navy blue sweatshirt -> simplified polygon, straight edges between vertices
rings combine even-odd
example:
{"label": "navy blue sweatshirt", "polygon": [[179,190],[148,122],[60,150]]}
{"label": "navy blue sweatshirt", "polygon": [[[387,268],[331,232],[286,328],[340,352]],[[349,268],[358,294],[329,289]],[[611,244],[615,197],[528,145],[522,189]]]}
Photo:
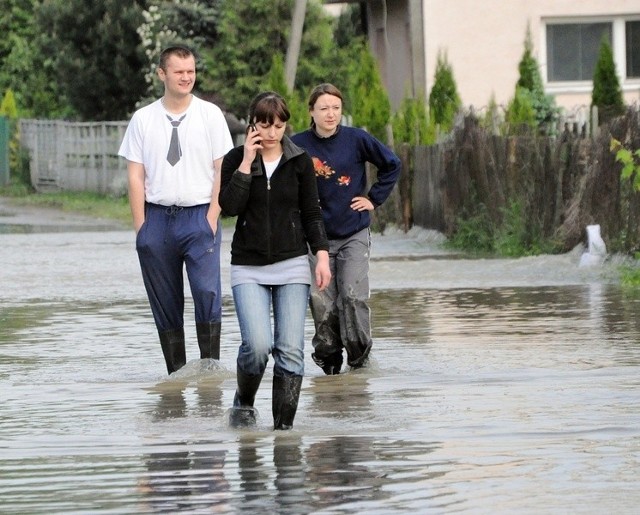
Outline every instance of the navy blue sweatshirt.
{"label": "navy blue sweatshirt", "polygon": [[[370,211],[357,212],[350,207],[352,199],[357,196],[367,196],[376,207],[380,206],[389,196],[400,175],[401,163],[398,157],[385,145],[362,129],[351,127],[339,126],[338,131],[328,138],[320,137],[312,128],[292,136],[293,142],[306,150],[312,157],[318,184],[318,191],[327,235],[331,239],[339,239],[348,237],[370,225]],[[377,167],[377,179],[367,193],[366,161]]]}

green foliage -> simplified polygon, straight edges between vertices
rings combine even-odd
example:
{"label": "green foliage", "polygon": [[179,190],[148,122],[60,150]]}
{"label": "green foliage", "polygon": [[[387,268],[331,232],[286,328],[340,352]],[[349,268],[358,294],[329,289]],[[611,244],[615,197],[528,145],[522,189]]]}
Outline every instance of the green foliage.
{"label": "green foliage", "polygon": [[391,117],[391,105],[386,91],[383,85],[377,63],[368,46],[363,45],[360,51],[359,58],[352,62],[352,66],[348,88],[350,103],[350,110],[353,120],[353,125],[364,128],[375,137],[384,142],[387,140],[387,127]]}
{"label": "green foliage", "polygon": [[552,96],[545,94],[543,83],[539,68],[539,64],[533,54],[533,46],[530,28],[528,25],[525,39],[524,52],[518,66],[519,74],[519,78],[516,85],[516,97],[518,88],[523,89],[528,91],[529,101],[534,112],[536,123],[540,131],[548,134],[554,131],[554,122],[558,119],[559,110],[555,105],[555,101]]}
{"label": "green foliage", "polygon": [[50,56],[51,52],[48,43],[50,36],[39,26],[39,14],[41,2],[37,0],[0,0],[0,32],[3,36],[0,41],[0,91],[11,89],[15,93],[18,117],[66,117],[73,111],[68,107],[66,97],[60,90],[57,80],[55,65]]}
{"label": "green foliage", "polygon": [[[197,58],[202,51],[215,45],[218,38],[218,22],[221,0],[208,0],[196,2],[165,2],[152,4],[142,11],[144,22],[137,28],[141,41],[141,47],[145,56],[144,75],[146,86],[146,98],[140,100],[139,105],[143,105],[153,100],[163,93],[162,83],[158,80],[156,71],[160,55],[163,49],[170,45],[181,44],[193,50]],[[197,68],[198,74],[206,74],[208,63],[202,59],[197,59]]]}
{"label": "green foliage", "polygon": [[640,254],[636,252],[635,257],[635,262],[632,264],[622,266],[619,268],[620,278],[621,285],[626,288],[636,290],[640,289]]}
{"label": "green foliage", "polygon": [[340,47],[347,47],[355,40],[362,40],[366,38],[366,33],[364,32],[362,23],[363,13],[361,3],[349,3],[339,16],[336,22],[334,43]]}
{"label": "green foliage", "polygon": [[481,117],[480,121],[480,125],[485,128],[489,130],[493,134],[499,134],[501,126],[503,125],[502,120],[502,116],[499,110],[499,107],[495,99],[495,94],[492,94],[488,103],[487,108],[485,114]]}
{"label": "green foliage", "polygon": [[457,91],[457,86],[454,77],[452,68],[448,61],[447,54],[440,50],[438,54],[433,86],[429,95],[429,107],[430,113],[436,124],[438,124],[443,132],[448,132],[453,126],[454,118],[461,106],[461,100]]}
{"label": "green foliage", "polygon": [[507,124],[507,132],[511,134],[518,133],[523,130],[534,129],[538,126],[535,109],[533,105],[532,96],[530,91],[524,88],[516,87],[515,95],[509,103],[505,115],[505,120]]}
{"label": "green foliage", "polygon": [[420,94],[417,99],[406,96],[402,101],[399,108],[392,118],[392,124],[394,144],[407,143],[411,145],[429,145],[435,143],[437,134],[436,127],[428,115],[426,104],[422,96]]}
{"label": "green foliage", "polygon": [[599,114],[599,123],[604,123],[613,117],[620,115],[624,112],[624,102],[619,80],[617,74],[611,46],[607,38],[605,36],[601,43],[599,53],[594,72],[592,98],[592,106],[597,106]]}
{"label": "green foliage", "polygon": [[30,183],[29,164],[27,151],[22,148],[20,144],[20,133],[18,123],[18,112],[13,91],[9,88],[4,95],[0,107],[0,116],[4,116],[8,119],[10,132],[9,145],[9,160],[10,180],[29,185]]}
{"label": "green foliage", "polygon": [[493,222],[486,206],[482,203],[477,203],[470,212],[466,211],[457,218],[455,233],[449,238],[447,245],[452,248],[480,254],[493,254],[504,257],[521,257],[556,251],[553,241],[546,241],[537,234],[533,225],[528,223],[526,211],[519,201],[511,201],[506,208],[501,208],[502,216],[500,223]]}
{"label": "green foliage", "polygon": [[472,208],[472,212],[465,211],[456,218],[456,230],[448,239],[446,245],[451,248],[479,254],[489,254],[494,252],[494,229],[486,205],[479,203]]}
{"label": "green foliage", "polygon": [[127,118],[145,89],[144,78],[140,72],[143,67],[137,51],[140,40],[136,30],[142,21],[141,9],[134,0],[107,0],[103,2],[87,2],[83,0],[52,0],[40,4],[38,12],[38,28],[46,36],[47,54],[54,64],[57,79],[71,106],[82,120],[118,120]]}
{"label": "green foliage", "polygon": [[288,131],[291,133],[299,132],[307,127],[309,120],[309,113],[304,101],[297,92],[289,90],[287,86],[284,67],[284,60],[281,54],[274,54],[272,61],[272,66],[262,90],[273,91],[277,92],[285,98],[291,114],[291,117],[288,123]]}
{"label": "green foliage", "polygon": [[3,97],[2,101],[0,105],[0,115],[5,116],[10,119],[16,119],[18,114],[14,94],[12,90],[8,89],[5,93]]}
{"label": "green foliage", "polygon": [[[293,0],[248,0],[241,2],[229,0],[221,0],[219,7],[218,32],[219,36],[215,45],[200,52],[207,71],[200,75],[201,90],[216,93],[219,97],[221,106],[241,118],[246,116],[247,107],[251,99],[265,82],[272,66],[273,54],[287,55]],[[333,18],[324,13],[320,0],[309,0],[307,8],[294,90],[304,98],[317,83],[334,80],[338,85],[345,75],[341,58],[345,50],[333,44]]]}
{"label": "green foliage", "polygon": [[622,163],[623,167],[621,171],[621,178],[630,181],[633,189],[636,191],[640,191],[640,149],[633,150],[625,147],[622,143],[614,138],[612,138],[610,144],[610,150],[616,153],[616,161]]}
{"label": "green foliage", "polygon": [[[199,57],[196,92],[242,118],[249,102],[265,81],[275,54],[285,55],[288,46],[293,0],[248,0],[241,2],[226,0],[190,0],[151,2],[144,0],[106,0],[100,3],[82,0],[0,0],[0,92],[10,89],[14,90],[19,117],[99,120],[128,118],[134,109],[154,98],[162,91],[156,76],[157,59],[162,48],[170,44],[185,44],[193,48]],[[362,8],[353,4],[337,19],[324,12],[321,0],[308,0],[296,78],[294,99],[304,99],[317,83],[329,81],[346,91],[350,64],[356,57],[363,34],[361,24]]]}

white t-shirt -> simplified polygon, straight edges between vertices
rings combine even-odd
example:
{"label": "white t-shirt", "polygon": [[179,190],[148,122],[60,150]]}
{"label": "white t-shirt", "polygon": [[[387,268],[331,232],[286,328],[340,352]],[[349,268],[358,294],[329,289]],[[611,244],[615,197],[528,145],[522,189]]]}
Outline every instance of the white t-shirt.
{"label": "white t-shirt", "polygon": [[[130,161],[142,163],[145,169],[145,198],[147,202],[163,205],[191,206],[210,203],[213,186],[214,161],[224,156],[234,145],[224,115],[218,106],[193,96],[190,104],[186,111],[178,115],[167,112],[159,99],[135,112],[127,128],[118,154]],[[166,159],[173,128],[167,114],[174,120],[180,119],[184,113],[186,115],[178,127],[178,135],[182,152],[180,160],[172,167]]]}

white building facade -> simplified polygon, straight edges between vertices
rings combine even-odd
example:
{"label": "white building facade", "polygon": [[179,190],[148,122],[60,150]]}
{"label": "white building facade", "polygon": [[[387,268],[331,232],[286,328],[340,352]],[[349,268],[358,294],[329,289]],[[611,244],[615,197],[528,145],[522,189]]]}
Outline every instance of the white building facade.
{"label": "white building facade", "polygon": [[369,0],[361,3],[366,4],[369,41],[378,61],[394,109],[398,107],[403,97],[423,95],[427,98],[433,83],[438,54],[444,52],[452,69],[463,105],[481,109],[492,100],[505,106],[513,96],[519,75],[518,64],[522,57],[527,29],[531,32],[534,55],[538,61],[546,92],[554,96],[557,105],[569,110],[590,104],[594,69],[603,36],[610,42],[625,101],[631,103],[640,101],[640,0],[459,0]]}

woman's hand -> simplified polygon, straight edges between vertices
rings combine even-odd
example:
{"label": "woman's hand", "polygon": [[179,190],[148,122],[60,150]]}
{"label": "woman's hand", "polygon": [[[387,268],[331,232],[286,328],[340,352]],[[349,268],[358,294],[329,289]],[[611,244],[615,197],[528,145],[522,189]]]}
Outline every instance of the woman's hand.
{"label": "woman's hand", "polygon": [[244,148],[243,161],[238,169],[240,172],[249,174],[251,171],[251,165],[255,159],[258,152],[263,148],[261,144],[262,139],[260,136],[260,132],[255,127],[255,125],[251,125],[248,131],[245,139]]}
{"label": "woman's hand", "polygon": [[329,256],[327,251],[323,250],[319,250],[316,255],[315,280],[319,291],[323,291],[329,284],[331,280],[331,274],[329,262]]}
{"label": "woman's hand", "polygon": [[375,207],[369,198],[362,196],[358,196],[353,198],[350,205],[351,209],[358,211],[373,211]]}

